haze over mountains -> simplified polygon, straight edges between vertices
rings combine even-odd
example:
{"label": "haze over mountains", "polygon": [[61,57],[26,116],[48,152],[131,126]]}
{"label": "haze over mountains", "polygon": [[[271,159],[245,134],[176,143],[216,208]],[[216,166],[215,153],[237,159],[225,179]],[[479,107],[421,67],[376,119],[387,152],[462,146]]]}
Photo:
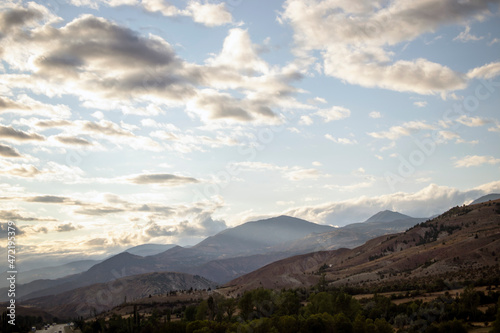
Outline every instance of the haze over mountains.
{"label": "haze over mountains", "polygon": [[[188,283],[206,281],[198,286],[236,285],[235,290],[256,287],[255,283],[270,287],[282,287],[308,285],[317,282],[318,276],[315,272],[325,264],[335,266],[339,270],[347,270],[351,275],[355,267],[366,267],[364,271],[354,272],[373,280],[381,270],[379,258],[391,255],[403,258],[420,245],[421,238],[426,238],[429,232],[437,241],[446,236],[466,235],[477,230],[456,231],[457,227],[466,218],[486,216],[486,223],[500,222],[496,208],[500,203],[488,202],[478,205],[493,208],[481,210],[474,208],[456,208],[434,220],[441,224],[432,225],[428,222],[414,226],[428,219],[410,217],[403,214],[386,210],[375,214],[364,222],[351,224],[341,228],[317,224],[288,216],[284,216],[246,223],[231,229],[227,229],[189,248],[171,245],[149,244],[131,248],[130,252],[146,254],[169,248],[162,252],[151,255],[141,256],[127,252],[120,253],[94,265],[85,271],[56,279],[42,279],[18,285],[18,300],[31,305],[54,304],[65,299],[77,299],[74,295],[93,288],[97,284],[108,284],[125,278],[133,286],[134,281],[154,272],[178,272],[174,280],[167,278],[147,280],[158,284],[161,279],[164,284],[159,290],[175,290],[174,281],[189,281],[181,285],[186,288],[194,287]],[[462,237],[450,243],[451,249],[461,245]],[[452,223],[452,227],[447,224],[450,218],[461,221]],[[402,236],[384,236],[402,232]],[[132,297],[141,297],[141,290]],[[357,260],[352,260],[355,251]],[[0,290],[2,297],[7,294]]]}
{"label": "haze over mountains", "polygon": [[[27,299],[50,295],[98,283],[105,283],[115,279],[133,275],[159,271],[183,272],[201,276],[221,284],[275,261],[298,254],[321,250],[358,246],[374,236],[402,230],[425,219],[413,218],[398,213],[386,211],[383,215],[378,214],[364,222],[340,228],[317,224],[293,217],[283,216],[245,223],[239,226],[225,230],[204,240],[196,245],[188,248],[173,245],[147,244],[128,249],[133,253],[125,252],[111,257],[75,274],[54,279],[42,279],[18,286],[18,298]],[[0,300],[5,300],[5,293],[1,293]],[[166,248],[166,252],[154,253]],[[133,254],[153,254],[144,256]]]}

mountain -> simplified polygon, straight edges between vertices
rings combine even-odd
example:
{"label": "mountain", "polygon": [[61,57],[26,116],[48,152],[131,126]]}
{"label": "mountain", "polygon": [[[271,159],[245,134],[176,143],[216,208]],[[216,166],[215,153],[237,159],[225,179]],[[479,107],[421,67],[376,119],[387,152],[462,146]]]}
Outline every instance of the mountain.
{"label": "mountain", "polygon": [[404,220],[412,217],[396,212],[394,212],[389,210],[385,210],[375,214],[365,221],[365,223],[387,222],[391,222],[399,220]]}
{"label": "mountain", "polygon": [[[23,300],[55,294],[97,283],[105,283],[126,276],[158,271],[171,271],[197,274],[202,271],[205,277],[218,277],[217,282],[222,283],[241,275],[249,272],[271,262],[297,253],[298,252],[270,254],[277,251],[272,249],[273,245],[288,241],[295,240],[310,234],[334,230],[333,227],[313,223],[303,220],[286,216],[279,217],[246,223],[224,231],[206,239],[193,247],[187,248],[176,246],[157,254],[143,257],[126,252],[121,253],[105,260],[93,266],[85,272],[53,280],[38,280],[18,286],[17,297]],[[158,247],[141,246],[132,248],[132,252],[148,251]],[[6,300],[7,293],[0,289],[0,301]],[[232,258],[237,256],[245,256],[239,260],[217,261],[224,259]],[[251,257],[258,254],[262,256]]]}
{"label": "mountain", "polygon": [[[55,294],[96,283],[101,283],[111,281],[126,276],[150,272],[155,270],[154,264],[148,261],[143,257],[138,256],[123,252],[99,263],[93,266],[85,272],[80,273],[53,280],[38,280],[22,285],[17,285],[16,295],[18,299],[28,299]],[[0,293],[0,301],[6,301],[5,296]]]}
{"label": "mountain", "polygon": [[143,257],[148,256],[154,255],[168,250],[176,246],[175,244],[143,244],[128,249],[123,252],[126,252]]}
{"label": "mountain", "polygon": [[493,193],[481,197],[473,201],[470,205],[478,204],[480,203],[497,200],[500,199],[500,194]]}
{"label": "mountain", "polygon": [[204,289],[215,288],[217,284],[202,277],[183,273],[165,272],[154,272],[120,278],[111,282],[95,284],[54,295],[36,298],[22,303],[25,306],[43,309],[48,312],[56,316],[67,318],[90,315],[94,311],[100,312],[108,310],[118,305],[122,304],[127,300],[131,301],[151,295],[165,294],[171,291],[176,291],[187,290],[191,288],[200,290]]}
{"label": "mountain", "polygon": [[362,245],[367,241],[375,237],[387,234],[403,231],[421,222],[427,220],[427,218],[415,218],[399,213],[386,210],[378,213],[369,218],[365,222],[349,224],[343,227],[333,229],[332,231],[318,234],[311,234],[301,239],[295,241],[282,244],[274,247],[274,251],[285,251],[298,254],[326,250],[331,250],[341,248],[353,248]]}
{"label": "mountain", "polygon": [[500,252],[500,200],[495,201],[460,207],[455,207],[434,219],[421,223],[406,231],[390,235],[379,236],[356,248],[317,252],[288,258],[272,263],[246,275],[240,277],[226,284],[225,292],[229,294],[259,287],[280,289],[282,288],[307,287],[319,282],[320,273],[325,273],[326,280],[333,286],[393,287],[399,283],[414,283],[434,281],[441,279],[447,284],[467,280],[481,279],[485,281],[497,279],[500,274],[498,259]]}
{"label": "mountain", "polygon": [[[26,284],[33,281],[43,279],[55,279],[63,277],[69,275],[76,274],[87,270],[94,265],[100,262],[100,260],[81,260],[79,261],[71,262],[63,265],[40,268],[26,271],[22,271],[18,276],[18,280],[15,282],[22,284]],[[0,281],[4,281],[8,275],[5,271],[4,273],[0,274]]]}
{"label": "mountain", "polygon": [[267,248],[283,243],[293,241],[314,233],[322,233],[334,230],[335,228],[310,222],[297,218],[286,216],[281,216],[263,220],[248,222],[236,227],[225,230],[213,236],[206,239],[193,247],[195,249],[201,250],[208,253],[229,254],[233,256],[255,254],[265,252]]}

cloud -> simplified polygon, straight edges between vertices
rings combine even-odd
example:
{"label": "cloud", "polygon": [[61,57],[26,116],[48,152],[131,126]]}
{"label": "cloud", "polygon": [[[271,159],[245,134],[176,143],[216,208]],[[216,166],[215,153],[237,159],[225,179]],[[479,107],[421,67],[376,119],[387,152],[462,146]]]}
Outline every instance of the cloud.
{"label": "cloud", "polygon": [[203,24],[210,27],[218,26],[232,23],[233,19],[231,13],[226,10],[225,3],[213,4],[207,2],[203,3],[203,4],[197,1],[190,1],[187,6],[186,10],[192,17],[195,22]]}
{"label": "cloud", "polygon": [[19,158],[23,156],[16,150],[16,149],[6,145],[0,144],[0,156],[8,158]]}
{"label": "cloud", "polygon": [[329,122],[344,119],[349,117],[351,113],[352,112],[348,109],[344,107],[338,106],[334,106],[328,109],[324,109],[320,110],[314,114],[316,115],[323,118],[325,122]]}
{"label": "cloud", "polygon": [[0,221],[53,221],[57,221],[56,219],[48,218],[43,218],[35,217],[27,215],[24,215],[21,213],[16,209],[11,209],[13,210],[0,210]]}
{"label": "cloud", "polygon": [[427,101],[416,101],[412,104],[414,105],[421,108],[427,106],[428,102],[427,104]]}
{"label": "cloud", "polygon": [[458,2],[449,0],[437,2],[418,0],[409,2],[401,0],[393,1],[385,6],[380,3],[352,3],[346,0],[329,2],[298,0],[287,0],[284,5],[284,9],[279,18],[281,22],[290,24],[293,28],[296,47],[296,52],[310,58],[309,51],[321,50],[324,63],[324,73],[349,83],[369,87],[378,87],[398,91],[407,91],[422,94],[444,93],[467,87],[467,76],[442,65],[423,58],[406,60],[393,60],[394,54],[390,49],[399,43],[413,40],[421,35],[433,32],[442,25],[459,24],[467,20],[481,19],[491,14],[489,7],[490,1]]}
{"label": "cloud", "polygon": [[0,235],[5,239],[7,239],[8,232],[15,232],[15,235],[16,237],[25,234],[25,232],[14,224],[15,225],[9,225],[9,223],[7,222],[3,222],[5,223],[0,222]]}
{"label": "cloud", "polygon": [[470,34],[470,30],[471,30],[470,26],[466,25],[465,30],[463,31],[452,40],[457,41],[464,42],[474,41],[478,41],[484,39],[484,37],[482,36],[480,37]]}
{"label": "cloud", "polygon": [[314,168],[305,168],[298,166],[279,166],[274,164],[259,162],[238,162],[233,164],[231,167],[236,168],[243,171],[276,171],[280,173],[284,178],[292,181],[313,180],[321,178],[329,177],[331,175],[325,174]]}
{"label": "cloud", "polygon": [[491,121],[480,117],[470,117],[466,115],[462,115],[462,116],[455,120],[463,125],[470,127],[477,127],[485,125],[491,123]]}
{"label": "cloud", "polygon": [[378,132],[371,132],[366,134],[378,139],[383,139],[396,140],[403,136],[408,136],[421,130],[427,129],[431,130],[436,129],[435,126],[426,123],[422,121],[410,121],[403,124],[399,126],[392,126],[388,131]]}
{"label": "cloud", "polygon": [[71,116],[71,111],[69,107],[65,105],[59,104],[55,105],[43,103],[35,100],[28,96],[24,94],[19,95],[17,101],[15,101],[6,97],[0,97],[0,113],[13,113],[23,115],[36,115],[63,118],[67,118]]}
{"label": "cloud", "polygon": [[86,146],[91,145],[93,144],[84,139],[76,137],[66,136],[55,136],[55,139],[60,142],[64,144],[69,145]]}
{"label": "cloud", "polygon": [[381,118],[382,116],[380,112],[376,111],[373,111],[369,113],[369,117],[375,119]]}
{"label": "cloud", "polygon": [[37,176],[42,174],[42,171],[41,171],[33,165],[25,164],[15,164],[5,161],[0,161],[0,175],[8,176],[12,176],[26,178],[33,178]]}
{"label": "cloud", "polygon": [[300,119],[299,124],[307,126],[312,125],[314,122],[310,116],[304,115],[300,117]]}
{"label": "cloud", "polygon": [[67,232],[77,230],[82,228],[83,227],[78,225],[74,225],[71,223],[67,223],[65,224],[61,224],[57,225],[56,229],[54,229],[58,232]]}
{"label": "cloud", "polygon": [[[100,17],[87,14],[78,17],[67,23],[54,26],[51,21],[38,22],[37,29],[26,28],[15,38],[9,39],[4,49],[3,60],[18,73],[0,75],[0,83],[11,89],[21,89],[48,96],[72,95],[78,97],[83,107],[104,110],[120,110],[125,114],[159,114],[164,112],[162,108],[184,107],[188,114],[199,117],[206,122],[251,122],[275,123],[280,121],[274,109],[284,110],[295,108],[308,109],[312,107],[296,100],[293,95],[302,91],[290,85],[303,77],[295,66],[271,66],[258,56],[258,46],[252,43],[248,31],[238,28],[230,29],[220,52],[212,55],[202,64],[189,63],[178,56],[171,45],[161,37],[152,34],[144,36],[132,30]],[[193,1],[188,4],[191,14],[202,13],[223,13],[224,5]],[[163,2],[149,1],[150,9],[167,5]],[[221,22],[224,16],[212,15],[203,19]],[[103,119],[96,124],[102,125]],[[97,6],[101,2],[93,1]],[[148,146],[155,145],[150,141]],[[160,151],[158,146],[153,150]]]}
{"label": "cloud", "polygon": [[200,181],[196,179],[191,177],[178,176],[171,174],[142,174],[140,175],[132,176],[127,179],[132,183],[137,184],[154,184],[166,186],[176,186],[193,183],[197,183]]}
{"label": "cloud", "polygon": [[357,141],[353,139],[352,140],[348,138],[336,138],[329,134],[327,134],[326,133],[325,138],[334,142],[340,144],[348,145],[357,144]]}
{"label": "cloud", "polygon": [[162,0],[142,0],[141,4],[147,11],[154,12],[158,12],[167,17],[184,16],[192,17],[195,22],[203,24],[210,27],[219,26],[232,23],[233,19],[231,13],[226,8],[224,3],[215,4],[207,3],[209,2],[202,3],[198,1],[189,1],[187,7],[183,10],[182,10],[167,2]]}
{"label": "cloud", "polygon": [[490,79],[499,75],[500,75],[500,62],[491,62],[491,63],[478,67],[475,68],[471,70],[467,73],[467,76],[472,79],[482,78],[486,79]]}
{"label": "cloud", "polygon": [[457,168],[466,167],[466,168],[475,166],[479,166],[485,164],[495,165],[500,163],[500,159],[492,156],[467,155],[467,156],[461,159],[457,160],[453,165]]}
{"label": "cloud", "polygon": [[26,199],[27,202],[48,203],[67,203],[72,201],[69,198],[65,197],[49,195],[44,195],[42,196],[37,196],[31,197]]}
{"label": "cloud", "polygon": [[333,202],[312,206],[304,206],[285,211],[284,214],[301,218],[315,222],[342,226],[351,223],[361,222],[378,212],[386,209],[396,211],[414,217],[429,217],[434,215],[443,213],[452,207],[458,205],[467,204],[481,196],[500,191],[500,181],[495,181],[470,189],[461,191],[455,188],[431,184],[414,193],[399,192],[395,193],[372,197],[364,196],[338,202]]}
{"label": "cloud", "polygon": [[0,124],[0,139],[3,139],[16,141],[20,142],[31,141],[44,141],[45,139],[44,137],[38,134],[34,133],[30,133],[19,130],[14,129],[12,126],[5,126]]}

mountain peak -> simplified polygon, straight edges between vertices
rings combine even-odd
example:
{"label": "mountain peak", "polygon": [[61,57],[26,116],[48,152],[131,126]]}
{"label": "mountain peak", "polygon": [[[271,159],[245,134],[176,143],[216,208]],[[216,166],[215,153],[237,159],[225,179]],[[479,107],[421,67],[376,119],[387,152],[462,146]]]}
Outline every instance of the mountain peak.
{"label": "mountain peak", "polygon": [[406,215],[396,212],[388,210],[384,210],[377,213],[365,221],[365,223],[386,222],[390,222],[403,219],[411,218],[410,216]]}

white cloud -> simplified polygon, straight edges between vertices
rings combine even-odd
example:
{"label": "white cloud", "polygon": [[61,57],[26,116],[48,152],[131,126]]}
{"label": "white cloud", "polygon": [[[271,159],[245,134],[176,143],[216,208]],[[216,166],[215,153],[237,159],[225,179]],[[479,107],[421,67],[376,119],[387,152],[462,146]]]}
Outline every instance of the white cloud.
{"label": "white cloud", "polygon": [[467,167],[479,166],[485,164],[495,165],[500,163],[500,158],[496,158],[492,156],[469,155],[465,157],[458,160],[454,163],[454,166],[458,168],[464,167],[469,168]]}
{"label": "white cloud", "polygon": [[313,124],[314,122],[310,116],[304,115],[300,117],[300,119],[299,124],[308,126]]}
{"label": "white cloud", "polygon": [[381,118],[382,116],[380,112],[376,111],[373,111],[369,113],[369,117],[375,119]]}
{"label": "white cloud", "polygon": [[329,134],[327,134],[326,133],[325,138],[332,141],[336,143],[347,145],[357,144],[357,142],[355,139],[343,138],[336,138]]}
{"label": "white cloud", "polygon": [[435,129],[435,126],[427,124],[426,122],[420,121],[410,121],[403,124],[399,126],[392,126],[388,131],[380,132],[371,132],[367,134],[375,138],[380,139],[385,139],[396,140],[403,136],[408,136],[421,130],[425,130],[426,129],[430,130]]}
{"label": "white cloud", "polygon": [[415,101],[413,104],[418,107],[422,107],[420,108],[427,106],[428,102],[427,104],[427,101]]}
{"label": "white cloud", "polygon": [[225,3],[213,4],[206,2],[202,4],[198,1],[190,1],[187,6],[186,10],[192,17],[195,22],[200,23],[210,27],[223,25],[232,23],[233,19],[231,13],[225,8]]}
{"label": "white cloud", "polygon": [[322,109],[316,112],[315,115],[316,115],[323,118],[325,122],[328,122],[340,120],[347,118],[350,116],[351,112],[350,110],[344,107],[338,106],[334,106],[328,109]]}
{"label": "white cloud", "polygon": [[461,115],[456,121],[462,124],[463,125],[470,127],[477,127],[485,125],[492,122],[490,120],[484,119],[480,117],[470,117],[466,115]]}
{"label": "white cloud", "polygon": [[495,181],[470,189],[461,191],[455,188],[431,184],[414,193],[400,192],[371,197],[363,196],[338,202],[333,202],[312,206],[307,206],[299,207],[283,212],[285,214],[305,219],[313,222],[340,225],[364,221],[372,215],[378,212],[386,209],[396,211],[414,217],[429,217],[433,215],[443,213],[452,207],[458,205],[466,204],[484,195],[492,193],[498,193],[500,190],[500,181]]}
{"label": "white cloud", "polygon": [[500,75],[500,62],[491,62],[491,63],[478,67],[475,68],[471,70],[467,73],[467,76],[472,79],[473,78],[481,78],[490,79],[499,75]]}
{"label": "white cloud", "polygon": [[25,94],[22,94],[18,96],[17,100],[13,100],[6,97],[0,97],[0,113],[14,113],[25,116],[30,115],[38,115],[48,117],[69,118],[71,114],[71,111],[69,107],[65,105],[57,104],[56,105],[43,103],[32,98]]}
{"label": "white cloud", "polygon": [[398,91],[406,91],[424,94],[446,93],[458,89],[465,89],[468,77],[441,64],[424,59],[395,60],[391,47],[400,43],[413,40],[423,34],[433,32],[443,25],[452,24],[460,24],[466,20],[479,19],[491,14],[487,1],[466,2],[446,1],[435,2],[424,0],[407,1],[397,0],[387,4],[379,2],[365,3],[346,1],[323,1],[287,0],[279,21],[289,23],[294,30],[294,37],[296,44],[296,52],[304,55],[313,50],[321,50],[324,62],[324,74],[338,78],[346,82],[367,87],[378,87]]}
{"label": "white cloud", "polygon": [[484,37],[483,36],[479,37],[472,34],[470,32],[471,29],[470,26],[466,26],[464,31],[463,31],[452,40],[456,41],[465,42],[474,41],[478,41],[484,39]]}

